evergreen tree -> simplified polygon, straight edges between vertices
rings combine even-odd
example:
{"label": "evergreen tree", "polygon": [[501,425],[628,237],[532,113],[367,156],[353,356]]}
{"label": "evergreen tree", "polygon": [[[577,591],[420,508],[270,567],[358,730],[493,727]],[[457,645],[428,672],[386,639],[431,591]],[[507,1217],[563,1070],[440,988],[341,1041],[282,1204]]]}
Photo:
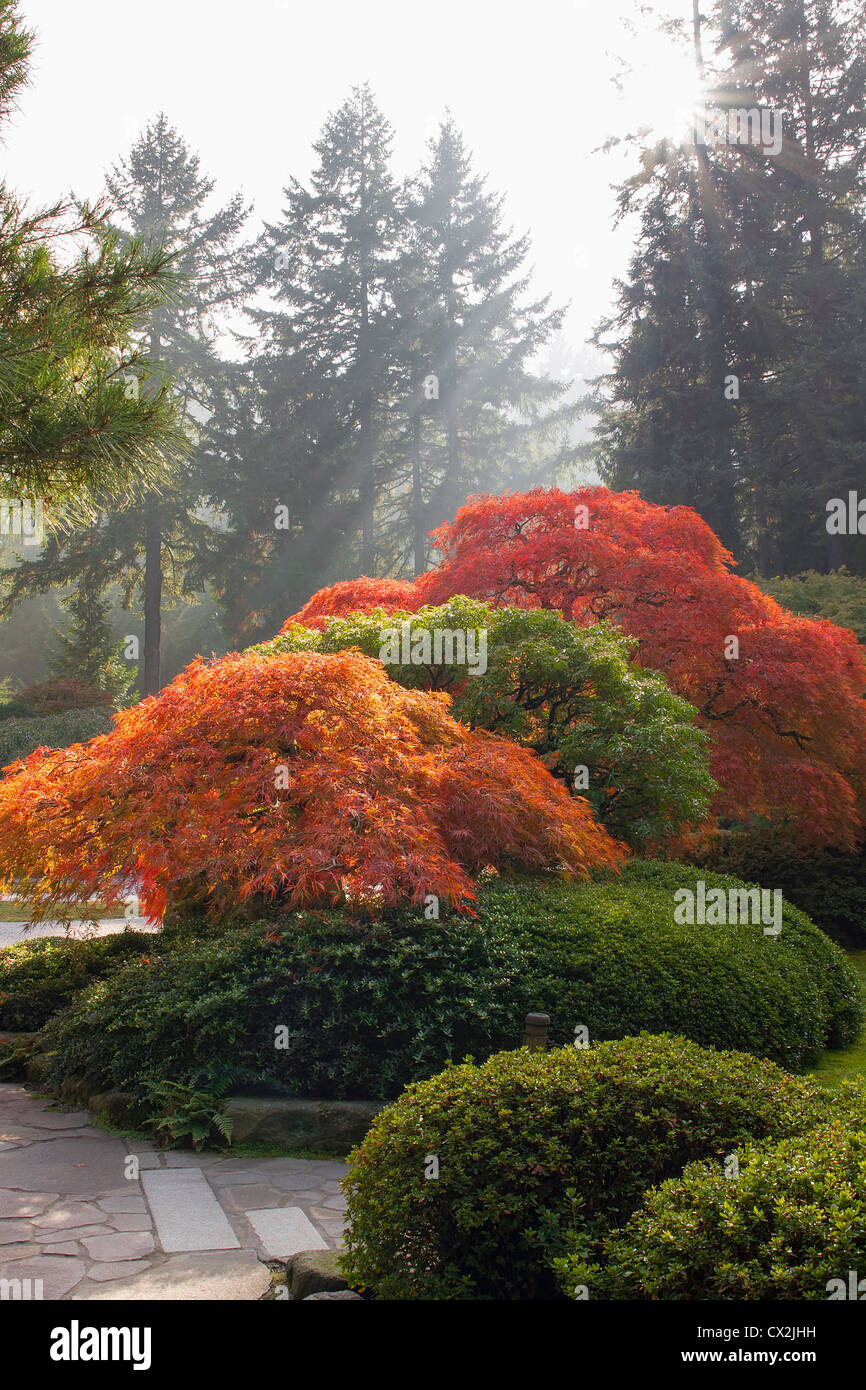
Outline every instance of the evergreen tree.
{"label": "evergreen tree", "polygon": [[[183,453],[183,437],[176,424],[174,405],[164,388],[133,399],[123,380],[131,369],[147,374],[148,364],[134,341],[138,324],[172,293],[174,281],[167,251],[132,238],[123,244],[110,232],[105,205],[73,207],[62,202],[31,212],[4,185],[0,186],[0,490],[44,507],[44,524],[50,526],[71,513],[89,514],[91,491],[112,495],[158,484]],[[5,121],[28,75],[34,35],[22,25],[16,0],[0,0],[0,123]]]}
{"label": "evergreen tree", "polygon": [[[107,188],[123,227],[107,229],[105,235],[121,244],[142,244],[154,254],[170,256],[178,282],[173,300],[152,310],[137,339],[151,366],[151,376],[140,384],[141,397],[170,391],[178,406],[188,434],[194,441],[213,400],[216,383],[224,368],[215,353],[216,315],[239,304],[249,273],[249,253],[237,244],[247,213],[239,196],[214,212],[206,209],[215,184],[200,173],[199,160],[161,114],[135,143],[128,157],[108,175]],[[193,593],[203,584],[212,537],[201,502],[214,488],[202,469],[203,456],[197,451],[184,469],[175,469],[169,479],[116,505],[104,505],[99,524],[78,527],[50,538],[42,554],[6,573],[5,611],[27,594],[82,581],[82,599],[119,583],[125,606],[142,602],[144,617],[143,695],[160,689],[160,634],[163,602]]]}
{"label": "evergreen tree", "polygon": [[[808,562],[820,567],[864,564],[856,541],[826,535],[826,503],[832,496],[845,496],[864,475],[863,383],[866,367],[864,244],[863,92],[866,87],[866,19],[829,0],[785,0],[754,4],[717,0],[705,31],[696,4],[693,39],[701,66],[705,45],[713,49],[705,72],[708,113],[728,123],[726,142],[662,144],[643,152],[641,172],[620,190],[620,210],[641,216],[638,245],[615,312],[596,338],[615,330],[614,360],[599,429],[602,475],[614,488],[636,487],[650,500],[695,505],[734,552],[767,572],[795,572]],[[772,115],[773,142],[731,138],[731,113],[741,109]]]}
{"label": "evergreen tree", "polygon": [[[548,310],[550,296],[528,301],[529,277],[524,268],[529,248],[529,237],[514,238],[502,225],[503,199],[488,192],[484,179],[474,173],[462,136],[449,115],[428,145],[428,158],[409,188],[406,209],[408,234],[403,266],[401,345],[404,349],[412,446],[412,506],[416,574],[426,567],[426,534],[422,548],[421,532],[453,515],[471,493],[542,480],[522,472],[528,452],[539,437],[553,441],[561,461],[571,409],[556,406],[569,387],[532,373],[531,361],[559,330],[566,309]],[[424,492],[419,461],[423,452],[427,465]],[[422,388],[432,378],[434,395]],[[416,525],[422,514],[428,525]]]}
{"label": "evergreen tree", "polygon": [[124,660],[124,643],[115,641],[108,617],[110,602],[81,582],[75,592],[63,604],[71,616],[70,624],[55,637],[55,648],[48,656],[49,673],[53,678],[78,680],[93,689],[108,692],[116,705],[124,702],[135,680],[137,668]]}

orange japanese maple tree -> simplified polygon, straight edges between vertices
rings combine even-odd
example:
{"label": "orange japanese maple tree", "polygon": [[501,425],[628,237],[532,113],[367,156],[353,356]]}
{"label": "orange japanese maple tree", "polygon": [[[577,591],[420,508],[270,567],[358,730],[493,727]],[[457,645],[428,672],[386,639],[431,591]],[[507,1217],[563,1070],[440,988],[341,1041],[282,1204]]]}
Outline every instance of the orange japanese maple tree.
{"label": "orange japanese maple tree", "polygon": [[249,653],[192,665],[159,694],[117,715],[111,732],[65,750],[38,750],[0,779],[0,854],[4,885],[27,896],[35,919],[63,916],[58,904],[135,885],[142,911],[158,920],[169,894],[188,895],[191,884],[216,915],[250,898],[279,897],[292,907],[350,901],[362,908],[432,895],[464,907],[473,900],[473,876],[487,866],[559,866],[579,876],[598,866],[617,867],[625,852],[594,819],[589,803],[571,798],[533,755],[504,739],[468,730],[449,715],[447,695],[406,690],[390,680],[379,663],[354,651],[333,655],[294,653],[267,658]]}

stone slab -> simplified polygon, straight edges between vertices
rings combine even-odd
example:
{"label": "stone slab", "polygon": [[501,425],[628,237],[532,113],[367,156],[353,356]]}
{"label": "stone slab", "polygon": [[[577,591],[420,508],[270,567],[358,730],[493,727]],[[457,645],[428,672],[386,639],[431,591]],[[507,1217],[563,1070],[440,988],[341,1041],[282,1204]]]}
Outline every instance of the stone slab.
{"label": "stone slab", "polygon": [[246,1213],[247,1218],[255,1231],[268,1257],[277,1260],[285,1260],[299,1252],[317,1249],[327,1249],[327,1244],[300,1207],[283,1207],[282,1208],[251,1210]]}
{"label": "stone slab", "polygon": [[60,1300],[83,1278],[86,1271],[85,1263],[82,1259],[46,1255],[7,1264],[0,1263],[0,1279],[6,1278],[38,1280],[42,1280],[42,1293],[45,1301]]}
{"label": "stone slab", "polygon": [[[41,1215],[50,1204],[58,1200],[60,1194],[36,1191],[28,1192],[17,1191],[2,1186],[0,1190],[0,1218],[11,1217],[29,1217]],[[6,1159],[0,1167],[0,1174],[4,1171]]]}
{"label": "stone slab", "polygon": [[142,1172],[141,1179],[154,1219],[160,1244],[166,1253],[235,1250],[241,1247],[224,1211],[199,1168],[153,1170]]}
{"label": "stone slab", "polygon": [[138,1301],[161,1300],[206,1301],[251,1301],[263,1298],[271,1286],[270,1272],[257,1258],[254,1251],[179,1254],[171,1256],[164,1262],[133,1278],[98,1289],[82,1289],[76,1297],[82,1301]]}
{"label": "stone slab", "polygon": [[90,1258],[102,1262],[115,1262],[133,1260],[149,1255],[155,1249],[152,1235],[148,1232],[129,1232],[86,1238],[82,1241]]}
{"label": "stone slab", "polygon": [[29,1145],[26,1149],[5,1153],[0,1160],[0,1182],[5,1186],[43,1193],[49,1184],[62,1186],[64,1193],[73,1196],[113,1185],[123,1170],[124,1146],[119,1140],[107,1135],[92,1136],[89,1131],[86,1137],[67,1136],[46,1142]]}

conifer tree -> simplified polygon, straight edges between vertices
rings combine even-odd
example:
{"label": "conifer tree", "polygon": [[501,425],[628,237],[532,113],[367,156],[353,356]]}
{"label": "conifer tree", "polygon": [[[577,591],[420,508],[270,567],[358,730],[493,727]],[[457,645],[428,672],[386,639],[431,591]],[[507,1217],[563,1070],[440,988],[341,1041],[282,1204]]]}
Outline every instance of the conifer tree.
{"label": "conifer tree", "polygon": [[[199,161],[161,113],[145,130],[126,158],[108,174],[107,186],[119,226],[107,228],[104,234],[121,245],[140,243],[153,254],[171,257],[177,287],[172,301],[154,308],[135,336],[149,364],[149,376],[132,380],[127,389],[145,399],[169,391],[193,442],[212,404],[215,386],[224,368],[215,352],[216,316],[240,303],[249,276],[249,252],[238,243],[247,212],[238,194],[217,210],[207,210],[215,183],[201,174]],[[203,470],[203,456],[195,451],[185,464],[144,494],[131,494],[118,506],[104,498],[98,525],[80,526],[50,538],[41,555],[6,572],[5,611],[27,594],[82,581],[82,603],[98,579],[101,591],[118,582],[125,607],[141,601],[144,613],[143,694],[155,694],[160,687],[160,633],[163,602],[194,593],[204,583],[213,539],[201,503],[215,489]]]}

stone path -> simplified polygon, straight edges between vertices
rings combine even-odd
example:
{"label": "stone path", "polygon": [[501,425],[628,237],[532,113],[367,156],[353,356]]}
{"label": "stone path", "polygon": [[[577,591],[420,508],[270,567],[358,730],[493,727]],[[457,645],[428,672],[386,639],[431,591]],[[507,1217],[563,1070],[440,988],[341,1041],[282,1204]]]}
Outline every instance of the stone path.
{"label": "stone path", "polygon": [[[28,923],[17,921],[15,922],[0,922],[0,947],[18,944],[25,941],[41,937],[54,937],[67,935],[66,926],[55,922],[47,922],[32,926]],[[103,919],[96,924],[77,921],[71,922],[71,935],[76,936],[101,936],[118,933],[127,927],[138,932],[143,931],[157,931],[158,929],[141,916],[128,919],[122,918]]]}
{"label": "stone path", "polygon": [[345,1202],[339,1184],[348,1167],[340,1160],[258,1159],[158,1150],[150,1143],[131,1143],[93,1127],[86,1112],[52,1108],[19,1084],[0,1084],[0,1299],[9,1280],[41,1280],[45,1300],[259,1299],[270,1289],[270,1275],[264,1261],[285,1259],[301,1250],[338,1247],[342,1237]]}

